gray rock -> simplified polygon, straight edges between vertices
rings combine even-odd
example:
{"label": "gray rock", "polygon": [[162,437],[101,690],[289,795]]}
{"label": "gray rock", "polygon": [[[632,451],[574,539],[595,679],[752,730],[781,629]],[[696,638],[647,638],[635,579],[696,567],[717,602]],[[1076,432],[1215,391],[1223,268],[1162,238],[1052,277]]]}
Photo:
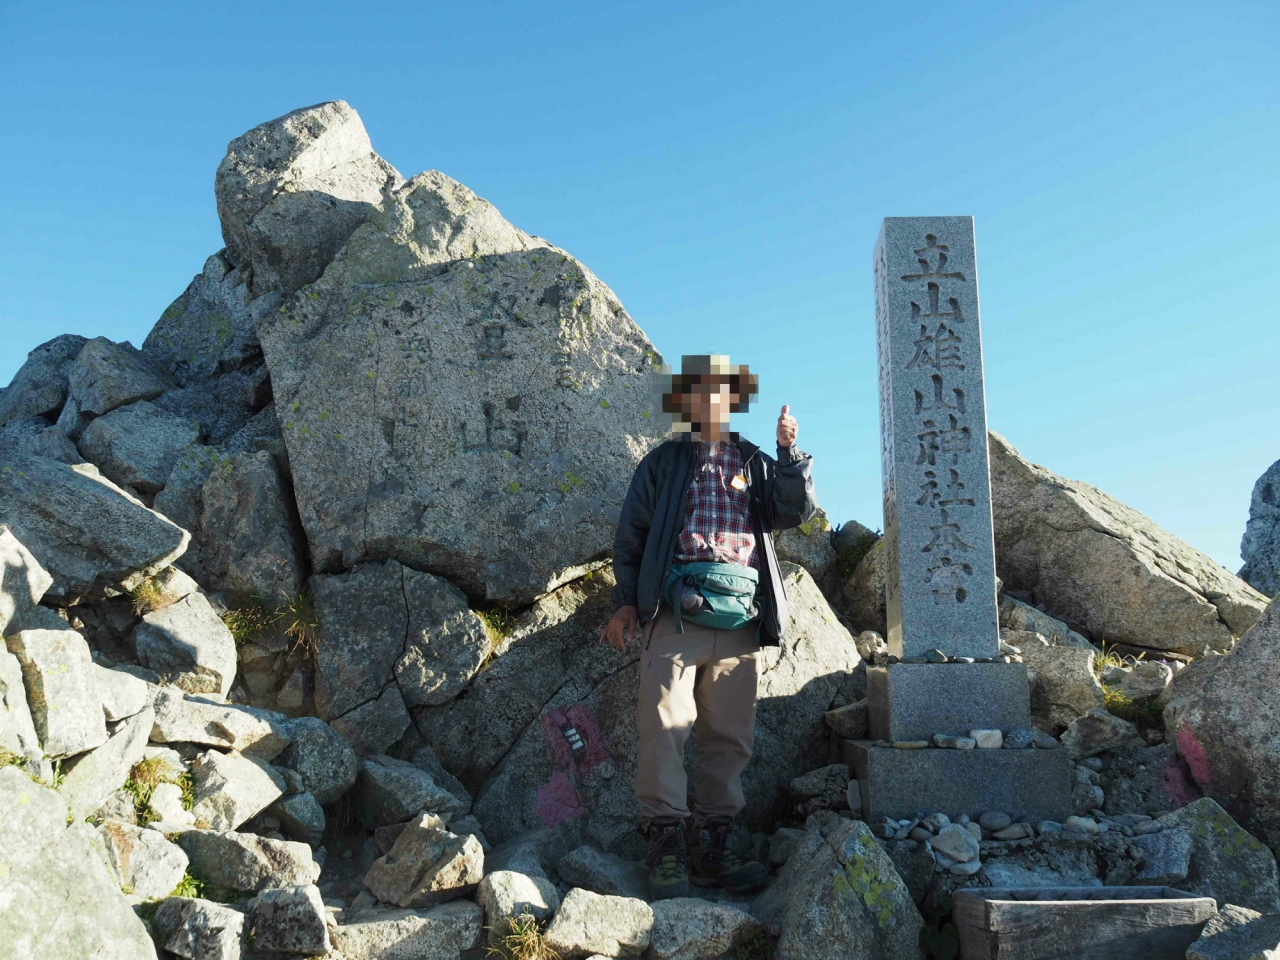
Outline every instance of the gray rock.
{"label": "gray rock", "polygon": [[21,665],[17,658],[4,649],[0,649],[0,747],[19,757],[24,757],[33,762],[39,762],[43,755],[31,713],[27,701]]}
{"label": "gray rock", "polygon": [[842,806],[851,776],[850,769],[844,764],[830,764],[792,779],[788,785],[788,790],[793,797],[802,803],[816,801],[818,806],[833,810]]}
{"label": "gray rock", "polygon": [[647,900],[648,896],[647,869],[642,865],[610,853],[602,852],[589,845],[581,845],[560,859],[557,866],[560,877],[565,883],[601,894]]}
{"label": "gray rock", "polygon": [[868,726],[868,701],[864,699],[827,711],[824,716],[827,724],[835,734],[846,739],[861,739],[866,737]]}
{"label": "gray rock", "polygon": [[1137,728],[1128,721],[1115,717],[1102,708],[1090,708],[1087,713],[1073,720],[1060,738],[1063,745],[1073,758],[1087,758],[1120,746],[1137,736]]}
{"label": "gray rock", "polygon": [[647,956],[659,960],[711,960],[728,952],[742,939],[765,932],[765,926],[744,911],[728,904],[710,902],[694,898],[677,898],[658,901],[652,905],[653,923]]}
{"label": "gray rock", "polygon": [[814,517],[796,527],[774,532],[775,548],[778,559],[793,563],[806,569],[816,579],[822,582],[837,557],[832,541],[832,528],[826,512],[819,508]]}
{"label": "gray rock", "polygon": [[142,351],[151,357],[182,386],[207,381],[218,375],[238,369],[261,353],[248,304],[247,273],[231,265],[220,251],[206,259],[202,272],[193,279],[181,296],[167,307],[143,343]]}
{"label": "gray rock", "polygon": [[567,893],[544,935],[544,943],[566,960],[574,960],[595,955],[606,957],[637,957],[649,947],[654,918],[653,909],[644,900],[601,895],[575,887]]}
{"label": "gray rock", "polygon": [[151,704],[152,695],[146,682],[125,671],[103,667],[95,663],[92,670],[106,720],[114,722],[136,715]]}
{"label": "gray rock", "polygon": [[805,836],[805,831],[800,829],[782,827],[777,829],[770,839],[768,849],[768,860],[771,865],[780,866],[786,863]]}
{"label": "gray rock", "polygon": [[409,632],[403,653],[395,665],[396,679],[408,707],[439,705],[448,702],[464,689],[478,670],[493,646],[484,623],[469,607],[463,592],[442,578],[402,567],[404,593],[409,619]]}
{"label": "gray rock", "polygon": [[1263,619],[1244,635],[1231,655],[1199,662],[1176,674],[1168,691],[1164,717],[1166,740],[1175,744],[1200,791],[1218,801],[1230,814],[1273,847],[1280,847],[1280,742],[1275,733],[1280,727],[1280,707],[1274,692],[1280,688],[1280,662],[1275,654],[1280,640],[1280,604],[1272,602]]}
{"label": "gray rock", "polygon": [[267,809],[267,813],[277,818],[281,822],[280,830],[290,838],[308,843],[317,848],[323,841],[326,825],[326,819],[323,809],[312,794],[305,792],[284,796]]}
{"label": "gray rock", "polygon": [[67,807],[55,791],[39,784],[12,765],[0,768],[0,842],[0,942],[5,956],[27,960],[65,960],[90,956],[98,960],[155,960],[155,950],[144,924],[135,914],[89,837],[93,830],[67,829]]}
{"label": "gray rock", "polygon": [[1210,937],[1202,937],[1189,947],[1186,954],[1187,960],[1273,960],[1280,955],[1280,914],[1260,918]]}
{"label": "gray rock", "polygon": [[173,563],[186,549],[188,534],[99,475],[91,464],[70,465],[46,458],[28,457],[0,464],[0,519],[29,550],[54,579],[44,599],[65,605],[86,596],[112,595],[131,588]]}
{"label": "gray rock", "polygon": [[1201,939],[1206,939],[1228,930],[1237,928],[1263,916],[1257,911],[1231,904],[1221,904],[1218,913],[1207,921],[1201,932]]}
{"label": "gray rock", "polygon": [[108,737],[100,698],[97,691],[90,651],[82,636],[74,630],[35,630],[20,631],[5,638],[9,652],[19,660],[27,695],[27,703],[44,755],[54,759],[68,757],[88,751],[105,743]]}
{"label": "gray rock", "polygon": [[984,830],[993,831],[1005,829],[1012,824],[1012,818],[1006,813],[999,811],[988,811],[981,814],[978,819],[979,826]]}
{"label": "gray rock", "polygon": [[459,837],[447,831],[439,817],[425,812],[402,831],[390,852],[376,861],[365,876],[364,885],[381,901],[404,907],[422,907],[470,895],[484,874],[482,850],[475,836]]}
{"label": "gray rock", "polygon": [[492,848],[486,855],[486,870],[511,870],[531,876],[545,876],[555,872],[556,863],[578,843],[578,833],[572,829],[572,824],[564,823],[552,828],[541,828],[528,831]]}
{"label": "gray rock", "polygon": [[874,631],[881,636],[886,635],[885,581],[883,540],[877,539],[840,586],[839,601],[846,616],[855,627],[864,631]]}
{"label": "gray rock", "polygon": [[23,417],[12,420],[0,428],[0,459],[7,461],[23,459],[32,456],[43,457],[70,464],[85,462],[75,445],[57,428],[41,417]]}
{"label": "gray rock", "polygon": [[89,816],[92,821],[123,823],[131,825],[135,823],[137,812],[133,797],[128,791],[122,787],[112,792]]}
{"label": "gray rock", "polygon": [[779,960],[873,960],[883,957],[916,957],[923,921],[905,885],[865,824],[828,814],[808,827],[805,839],[783,868],[776,882],[751,903],[751,912],[757,919],[782,929],[776,952]]}
{"label": "gray rock", "polygon": [[347,742],[323,721],[313,717],[301,717],[287,721],[285,728],[292,742],[280,755],[278,765],[297,771],[306,787],[321,805],[333,803],[346,793],[355,783],[360,770],[360,762]]}
{"label": "gray rock", "polygon": [[1094,649],[1093,645],[1081,634],[1071,629],[1060,620],[1030,605],[1008,596],[1001,596],[999,608],[999,623],[1002,630],[1037,633],[1046,638],[1050,646],[1073,647],[1086,650]]}
{"label": "gray rock", "polygon": [[81,819],[96,810],[111,794],[125,783],[133,766],[142,759],[153,721],[153,712],[146,709],[135,716],[126,720],[106,742],[92,750],[72,758],[63,768],[63,778],[59,790],[68,804],[74,818]]}
{"label": "gray rock", "polygon": [[378,826],[404,821],[426,812],[434,813],[445,822],[464,813],[462,806],[454,795],[436,784],[428,773],[411,763],[382,755],[368,757],[362,762],[359,784],[359,795],[363,810],[367,810],[372,824]]}
{"label": "gray rock", "polygon": [[560,896],[554,884],[544,877],[538,876],[532,877],[512,871],[494,871],[486,874],[480,882],[476,892],[476,902],[484,911],[488,945],[495,948],[510,929],[510,921],[525,914],[533,915],[539,921],[548,920],[560,906]]}
{"label": "gray rock", "polygon": [[77,447],[84,458],[92,462],[113,482],[146,493],[154,494],[163,488],[172,470],[183,451],[200,440],[200,431],[195,423],[162,411],[148,401],[138,401],[118,408],[90,423],[81,435]]}
{"label": "gray rock", "polygon": [[[415,717],[420,732],[439,752],[442,761],[469,785],[492,773],[473,808],[493,842],[501,843],[520,833],[580,816],[586,839],[608,850],[625,834],[635,835],[634,767],[636,752],[635,694],[638,650],[620,654],[603,644],[583,643],[582,637],[596,637],[612,612],[608,576],[598,572],[585,586],[566,587],[557,602],[576,612],[545,629],[519,634],[506,652],[475,679],[466,697],[444,707],[420,709]],[[782,646],[762,649],[754,756],[743,776],[747,818],[763,815],[775,801],[779,787],[828,761],[824,716],[834,701],[852,699],[853,671],[859,661],[851,636],[837,621],[812,578],[799,567],[782,564],[791,617]],[[572,758],[559,726],[569,720],[587,739],[586,757]],[[492,768],[506,753],[501,768]]]}
{"label": "gray rock", "polygon": [[313,885],[298,885],[266,890],[259,894],[252,907],[250,918],[250,932],[255,950],[309,956],[326,954],[331,948],[324,905],[318,889]]}
{"label": "gray rock", "polygon": [[151,400],[175,386],[174,382],[138,350],[127,343],[118,344],[104,337],[98,337],[86,343],[68,367],[68,406],[73,402],[79,416],[100,417],[118,408],[139,400]]}
{"label": "gray rock", "polygon": [[208,829],[219,831],[233,830],[274,803],[285,791],[285,782],[270,764],[260,759],[233,752],[225,754],[210,749],[197,757],[191,765],[194,794],[194,801],[191,811],[197,823]]}
{"label": "gray rock", "polygon": [[480,844],[487,857],[491,847],[483,831],[483,827],[475,816],[464,816],[448,822],[447,828],[450,832],[460,835],[467,835],[474,836]]}
{"label": "gray rock", "polygon": [[1031,592],[1037,600],[1113,643],[1124,643],[1198,656],[1210,650],[1224,651],[1259,618],[1266,599],[1206,556],[1166,532],[1143,515],[1093,487],[1055,475],[1024,460],[1005,439],[992,432],[989,441],[996,548],[1005,587]]}
{"label": "gray rock", "polygon": [[235,677],[237,661],[234,637],[204,595],[191,593],[174,603],[146,614],[135,629],[133,639],[140,661],[167,681],[188,693],[210,693],[225,698]]}
{"label": "gray rock", "polygon": [[332,728],[347,741],[358,756],[382,754],[401,739],[410,725],[411,720],[398,687],[392,682],[374,699],[353,709],[331,721]]}
{"label": "gray rock", "polygon": [[953,824],[944,827],[928,841],[929,847],[937,854],[947,857],[951,861],[957,863],[966,863],[978,857],[980,845],[977,839],[961,825]]}
{"label": "gray rock", "polygon": [[194,560],[198,567],[198,577],[210,588],[234,597],[257,598],[271,605],[284,603],[301,592],[306,564],[304,548],[297,531],[287,483],[274,457],[266,451],[231,454],[224,468],[211,470],[201,492],[202,508]]}
{"label": "gray rock", "polygon": [[16,631],[36,626],[32,619],[36,614],[39,602],[51,585],[53,579],[8,527],[0,524],[0,637]]}
{"label": "gray rock", "polygon": [[108,864],[117,878],[119,885],[133,895],[145,899],[165,898],[176,888],[186,871],[189,861],[182,849],[155,831],[124,823],[110,822],[101,824],[97,829],[109,857]]}
{"label": "gray rock", "polygon": [[1066,726],[1092,709],[1105,707],[1105,694],[1094,672],[1095,650],[1063,645],[1050,645],[1044,636],[1034,633],[1004,631],[1001,636],[1020,647],[1028,670],[1034,673],[1031,704],[1033,718],[1046,725]]}
{"label": "gray rock", "polygon": [[68,369],[87,341],[82,336],[66,334],[54,338],[38,346],[30,352],[8,387],[0,391],[0,426],[16,419],[42,416],[55,417],[66,400]]}
{"label": "gray rock", "polygon": [[425,744],[419,744],[411,758],[412,763],[429,774],[437,785],[447,790],[457,798],[462,806],[461,812],[465,814],[470,811],[472,804],[472,795],[460,781],[444,768],[431,748]]}
{"label": "gray rock", "polygon": [[[434,171],[420,175],[387,195],[381,215],[355,231],[319,280],[279,311],[264,313],[259,329],[278,404],[293,413],[283,420],[301,516],[318,570],[344,569],[370,557],[393,555],[416,567],[437,570],[475,596],[515,603],[531,600],[582,573],[584,564],[607,549],[614,533],[608,505],[622,502],[626,481],[643,451],[660,433],[655,391],[659,356],[607,287],[572,257],[508,224],[491,205],[448,177]],[[378,464],[358,492],[331,466],[339,461]],[[567,520],[574,525],[574,537],[560,536]],[[434,388],[420,390],[426,376]]]}
{"label": "gray rock", "polygon": [[1185,883],[1179,888],[1202,896],[1213,896],[1221,903],[1235,903],[1265,913],[1280,913],[1280,889],[1278,885],[1276,858],[1270,850],[1243,830],[1214,800],[1206,797],[1158,818],[1165,831],[1178,827],[1185,828],[1192,836],[1191,860]]}
{"label": "gray rock", "polygon": [[319,868],[313,860],[310,847],[304,843],[276,840],[247,833],[223,832],[200,829],[190,829],[178,834],[176,841],[189,856],[191,874],[203,882],[234,891],[256,892],[263,889],[314,883],[319,875]]}
{"label": "gray rock", "polygon": [[457,960],[461,952],[474,948],[479,942],[484,918],[482,908],[469,901],[454,901],[422,910],[365,910],[353,919],[330,930],[334,949],[344,960]]}
{"label": "gray rock", "polygon": [[1145,862],[1133,882],[1142,885],[1179,887],[1186,878],[1189,870],[1192,850],[1192,837],[1188,830],[1179,828],[1167,830],[1152,834],[1132,837],[1132,846],[1141,852]]}
{"label": "gray rock", "polygon": [[177,783],[165,782],[156,785],[148,801],[148,806],[154,815],[161,821],[194,825],[195,819],[194,815],[182,806],[182,787]]}
{"label": "gray rock", "polygon": [[1016,728],[1005,732],[1003,740],[1003,749],[1026,749],[1034,746],[1036,738],[1035,732],[1031,729],[1025,728]]}
{"label": "gray rock", "polygon": [[231,142],[215,176],[215,191],[224,240],[226,261],[246,273],[252,298],[274,290],[289,294],[316,279],[355,229],[378,212],[385,192],[402,184],[400,175],[374,152],[356,111],[339,100],[297,110],[256,127]]}
{"label": "gray rock", "polygon": [[[1277,460],[1260,476],[1253,489],[1249,517],[1241,543],[1241,556],[1245,562],[1238,575],[1268,598],[1280,595],[1280,460]],[[0,411],[4,407],[0,400]]]}
{"label": "gray rock", "polygon": [[1118,684],[1119,691],[1127,698],[1137,704],[1147,703],[1162,698],[1173,678],[1173,670],[1167,663],[1156,661],[1140,661],[1126,671]]}
{"label": "gray rock", "polygon": [[180,897],[168,897],[160,906],[154,916],[153,925],[164,948],[174,955],[191,960],[241,960],[245,915],[238,910],[203,899]]}
{"label": "gray rock", "polygon": [[186,696],[175,687],[161,687],[157,693],[154,705],[155,718],[150,738],[153,743],[190,743],[232,750],[264,760],[274,760],[289,744],[297,721],[291,721],[282,714],[241,705],[216,703],[197,696]]}
{"label": "gray rock", "polygon": [[[271,401],[270,376],[263,365],[227,373],[209,381],[166,392],[152,402],[158,409],[195,424],[199,431],[201,443],[217,447],[229,445]],[[283,444],[278,444],[278,451],[283,453]]]}

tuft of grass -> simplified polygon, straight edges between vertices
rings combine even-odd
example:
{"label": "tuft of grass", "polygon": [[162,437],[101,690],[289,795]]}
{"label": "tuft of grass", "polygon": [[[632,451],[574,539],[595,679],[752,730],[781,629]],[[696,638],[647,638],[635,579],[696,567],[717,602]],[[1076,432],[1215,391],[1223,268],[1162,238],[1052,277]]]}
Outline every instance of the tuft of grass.
{"label": "tuft of grass", "polygon": [[169,778],[164,775],[165,760],[160,756],[138,761],[133,767],[123,787],[133,797],[135,809],[135,820],[139,826],[144,826],[157,820],[155,813],[150,809],[149,802],[157,786],[163,783],[174,783],[180,786],[182,793],[182,806],[189,811],[194,804],[194,790],[191,775],[185,771],[176,778]]}
{"label": "tuft of grass", "polygon": [[1093,668],[1095,676],[1100,680],[1104,672],[1108,667],[1123,668],[1128,666],[1124,658],[1118,655],[1111,650],[1107,650],[1104,643],[1102,649],[1095,653]]}
{"label": "tuft of grass", "polygon": [[507,932],[498,940],[497,944],[489,947],[486,955],[511,960],[560,960],[560,955],[545,942],[542,928],[538,920],[530,913],[526,912],[507,921]]}
{"label": "tuft of grass", "polygon": [[191,875],[188,870],[184,875],[169,896],[196,898],[205,898],[206,890],[206,885]]}
{"label": "tuft of grass", "polygon": [[0,747],[0,768],[6,767],[12,765],[17,766],[23,763],[24,757],[14,753],[3,747]]}
{"label": "tuft of grass", "polygon": [[475,611],[484,624],[492,642],[495,646],[513,633],[518,623],[518,617],[508,609],[496,606]]}
{"label": "tuft of grass", "polygon": [[772,960],[776,955],[776,946],[777,938],[758,932],[738,940],[727,954],[735,960]]}
{"label": "tuft of grass", "polygon": [[176,598],[166,593],[163,587],[155,577],[148,577],[127,592],[135,615],[142,616],[168,606],[175,602]]}
{"label": "tuft of grass", "polygon": [[1137,703],[1116,685],[1104,684],[1103,689],[1105,701],[1105,709],[1114,716],[1131,722],[1142,728],[1163,728],[1163,710],[1152,701]]}
{"label": "tuft of grass", "polygon": [[293,596],[275,612],[275,622],[291,641],[290,653],[301,649],[314,659],[317,649],[320,622],[311,593],[305,590]]}
{"label": "tuft of grass", "polygon": [[254,598],[247,602],[226,612],[222,618],[231,633],[237,647],[254,640],[274,623],[273,613]]}

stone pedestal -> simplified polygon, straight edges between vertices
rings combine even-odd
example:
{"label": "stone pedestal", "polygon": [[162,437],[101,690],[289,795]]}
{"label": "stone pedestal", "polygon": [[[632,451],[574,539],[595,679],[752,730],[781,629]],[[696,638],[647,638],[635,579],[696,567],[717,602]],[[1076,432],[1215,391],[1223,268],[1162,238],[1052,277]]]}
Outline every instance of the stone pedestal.
{"label": "stone pedestal", "polygon": [[869,737],[873,740],[896,741],[930,739],[936,734],[967,735],[973,729],[999,729],[1003,731],[1031,727],[1028,678],[1025,663],[966,664],[899,664],[883,667],[867,667]]}
{"label": "stone pedestal", "polygon": [[886,817],[904,819],[940,811],[953,819],[964,813],[974,820],[985,811],[1007,812],[1015,821],[1064,820],[1070,815],[1070,763],[1067,750],[1011,749],[930,749],[908,750],[876,746],[870,741],[847,741],[843,758],[859,784],[865,821],[879,823]]}

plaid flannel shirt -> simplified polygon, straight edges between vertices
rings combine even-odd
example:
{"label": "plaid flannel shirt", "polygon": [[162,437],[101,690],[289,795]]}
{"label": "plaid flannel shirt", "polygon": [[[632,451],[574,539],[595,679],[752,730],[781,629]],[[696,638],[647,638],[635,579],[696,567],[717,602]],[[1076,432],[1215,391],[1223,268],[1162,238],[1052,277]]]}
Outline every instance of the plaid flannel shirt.
{"label": "plaid flannel shirt", "polygon": [[675,562],[714,561],[758,568],[757,545],[749,510],[749,494],[743,478],[743,458],[736,443],[722,442],[715,444],[699,443],[693,481],[686,502],[685,525],[676,539]]}

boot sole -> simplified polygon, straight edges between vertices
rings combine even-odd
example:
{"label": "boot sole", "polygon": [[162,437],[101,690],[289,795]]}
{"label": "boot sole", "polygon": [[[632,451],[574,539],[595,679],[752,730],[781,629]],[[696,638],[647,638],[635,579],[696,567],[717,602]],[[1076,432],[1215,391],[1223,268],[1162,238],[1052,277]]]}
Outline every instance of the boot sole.
{"label": "boot sole", "polygon": [[701,888],[722,888],[734,893],[748,893],[762,888],[768,884],[768,879],[744,885],[731,885],[717,878],[690,877],[690,883]]}

